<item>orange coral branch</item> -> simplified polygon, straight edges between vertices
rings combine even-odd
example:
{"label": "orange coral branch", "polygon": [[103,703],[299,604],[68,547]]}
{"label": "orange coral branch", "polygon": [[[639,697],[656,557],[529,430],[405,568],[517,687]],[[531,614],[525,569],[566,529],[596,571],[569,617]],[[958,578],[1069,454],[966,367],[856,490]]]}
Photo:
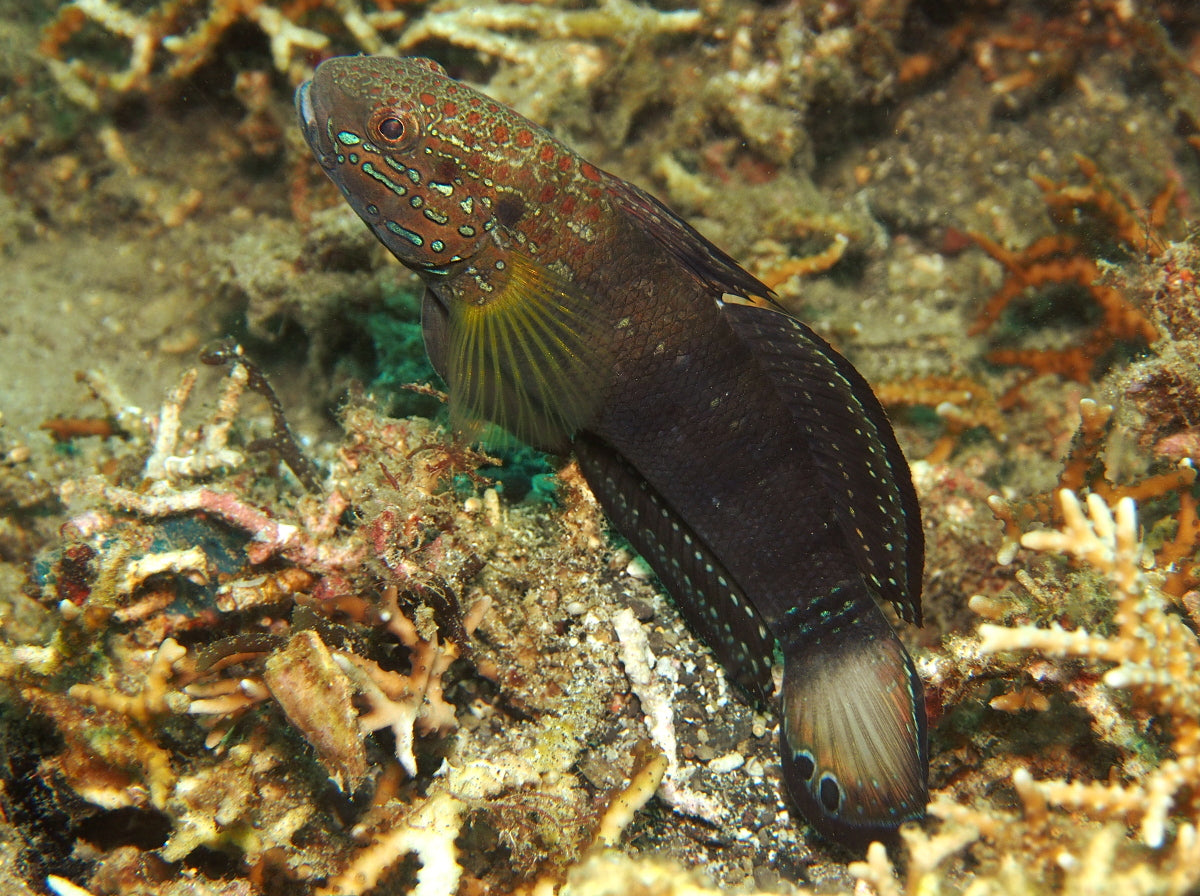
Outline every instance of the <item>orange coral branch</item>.
{"label": "orange coral branch", "polygon": [[[1160,334],[1147,317],[1118,290],[1102,283],[1102,273],[1095,259],[1085,253],[1081,241],[1069,232],[1045,236],[1019,251],[1008,250],[983,234],[971,233],[970,238],[1006,269],[1005,281],[987,301],[967,333],[975,336],[991,328],[1010,305],[1030,291],[1059,284],[1078,287],[1099,309],[1103,318],[1089,330],[1082,344],[1060,349],[996,348],[987,357],[995,363],[1027,366],[1038,373],[1053,373],[1084,383],[1092,378],[1096,364],[1119,340],[1154,342]],[[1076,164],[1089,182],[1081,187],[1035,175],[1031,178],[1041,189],[1052,218],[1061,227],[1074,227],[1082,214],[1108,231],[1112,238],[1139,253],[1156,256],[1163,250],[1157,231],[1163,226],[1175,188],[1171,183],[1156,197],[1145,221],[1134,212],[1134,203],[1105,183],[1094,162],[1076,154]]]}
{"label": "orange coral branch", "polygon": [[842,234],[836,234],[827,248],[813,255],[785,260],[762,274],[759,279],[773,291],[794,276],[804,276],[824,272],[833,267],[842,257],[850,240]]}
{"label": "orange coral branch", "polygon": [[881,403],[888,408],[904,408],[921,406],[934,408],[946,427],[946,434],[938,439],[926,460],[931,463],[944,463],[957,445],[959,436],[969,429],[982,426],[997,434],[1003,431],[1004,425],[997,405],[987,387],[972,379],[964,377],[932,376],[876,385],[875,392]]}

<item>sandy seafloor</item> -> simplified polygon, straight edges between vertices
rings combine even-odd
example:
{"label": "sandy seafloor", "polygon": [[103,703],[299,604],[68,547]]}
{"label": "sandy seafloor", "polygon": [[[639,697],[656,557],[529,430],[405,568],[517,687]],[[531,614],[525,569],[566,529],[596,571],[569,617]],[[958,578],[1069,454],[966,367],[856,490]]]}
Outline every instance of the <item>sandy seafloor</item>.
{"label": "sandy seafloor", "polygon": [[[426,375],[414,354],[402,371],[379,369],[393,351],[380,308],[410,309],[415,283],[375,242],[316,169],[294,126],[290,93],[316,59],[363,48],[346,26],[348,11],[379,12],[371,2],[244,4],[184,75],[169,70],[179,51],[159,46],[146,74],[121,85],[131,43],[93,20],[200,28],[217,2],[82,3],[75,8],[0,3],[0,783],[0,881],[5,892],[194,893],[690,892],[1083,892],[1098,879],[1146,893],[1200,893],[1200,776],[1194,757],[1200,723],[1195,544],[1186,537],[1187,484],[1150,488],[1141,508],[1149,582],[1182,641],[1151,657],[1174,683],[1128,689],[1104,683],[1111,661],[1041,652],[981,655],[969,598],[981,594],[993,622],[1092,629],[1128,654],[1144,643],[1113,619],[1120,596],[1101,573],[1055,555],[1008,549],[986,498],[1044,495],[1057,485],[1084,398],[1115,406],[1109,432],[1086,450],[1085,491],[1138,483],[1200,453],[1194,229],[1200,197],[1200,15],[1187,2],[844,2],[647,4],[677,18],[635,19],[638,4],[398,4],[409,24],[378,30],[384,43],[431,57],[549,127],[591,161],[654,192],[760,277],[844,239],[840,261],[779,285],[781,302],[840,349],[883,394],[922,499],[927,545],[924,629],[900,628],[929,684],[933,800],[944,808],[889,850],[897,880],[814,838],[780,798],[775,716],[746,705],[639,565],[609,532],[569,469],[549,501],[519,473],[497,492],[438,424],[387,419],[421,407],[395,383]],[[274,453],[249,450],[272,426],[265,401],[244,397],[225,444],[236,453],[210,470],[146,473],[173,391],[208,341],[237,337],[275,386],[292,428],[326,480],[308,499]],[[354,713],[421,704],[400,696],[374,703],[359,678],[312,655],[355,654],[383,682],[416,675],[382,607],[392,587],[425,644],[471,641],[444,673],[446,717],[418,729],[415,780],[396,765],[394,727],[359,736]],[[588,850],[602,809],[637,769],[650,711],[667,711],[678,745],[679,781],[636,812],[612,854]],[[310,541],[249,552],[246,528],[191,510],[163,516],[130,510],[130,494],[180,501],[202,489],[305,530]],[[1076,242],[1023,268],[1031,285],[992,326],[967,334],[1007,275],[981,242],[1018,252],[1053,233]],[[198,458],[223,387],[223,370],[201,366],[171,455]],[[1076,376],[998,362],[995,349],[1060,349],[1100,346]],[[1014,789],[1013,773],[1115,788],[1038,808]],[[656,659],[652,685],[638,685],[614,622],[632,612]],[[1178,768],[1160,837],[1146,832],[1144,783],[1168,763]],[[265,34],[282,14],[328,43],[275,61]],[[1055,265],[1089,262],[1121,308],[1108,319],[1085,285],[1055,278]],[[345,694],[338,723],[296,718],[309,690]],[[361,865],[374,840],[392,851],[372,879],[337,876]],[[229,709],[205,714],[195,703],[224,680]],[[1149,322],[1156,339],[1106,335],[1130,318]],[[468,639],[460,616],[485,596],[491,603]],[[319,645],[296,677],[283,680],[312,633]],[[230,581],[257,595],[231,610]],[[329,494],[346,499],[319,528]],[[160,650],[169,637],[184,651],[173,663]],[[1058,525],[1043,507],[1025,525]]]}

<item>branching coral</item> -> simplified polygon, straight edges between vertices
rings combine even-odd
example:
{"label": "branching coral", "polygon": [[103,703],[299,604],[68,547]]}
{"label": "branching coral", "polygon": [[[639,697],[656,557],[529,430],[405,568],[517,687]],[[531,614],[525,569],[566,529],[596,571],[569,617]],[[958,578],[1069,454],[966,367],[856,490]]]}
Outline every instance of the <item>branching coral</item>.
{"label": "branching coral", "polygon": [[359,896],[373,889],[400,859],[411,853],[421,862],[412,896],[451,896],[456,893],[462,873],[455,840],[460,834],[464,804],[443,791],[435,794],[420,804],[407,816],[398,820],[361,850],[350,866],[316,891],[316,896]]}
{"label": "branching coral", "polygon": [[1194,683],[1200,678],[1200,645],[1195,631],[1180,618],[1159,588],[1162,579],[1143,569],[1146,556],[1138,536],[1135,505],[1128,497],[1117,503],[1115,516],[1099,495],[1089,495],[1087,516],[1075,494],[1064,490],[1060,495],[1064,523],[1063,530],[1027,532],[1021,543],[1034,550],[1063,552],[1080,559],[1108,578],[1116,603],[1113,618],[1115,630],[1111,635],[1053,627],[981,625],[981,648],[984,653],[1019,650],[1061,657],[1076,656],[1111,665],[1101,679],[1108,688],[1123,690],[1171,725],[1170,748],[1172,755],[1132,783],[1033,781],[1026,772],[1015,775],[1014,782],[1028,813],[1045,812],[1045,803],[1067,807],[1098,817],[1141,821],[1141,837],[1149,846],[1162,846],[1171,816],[1195,827],[1200,824],[1200,790],[1195,786],[1200,777],[1200,692]]}
{"label": "branching coral", "polygon": [[[561,9],[513,3],[473,4],[435,3],[417,16],[382,2],[372,9],[355,0],[297,0],[276,4],[262,0],[164,0],[140,16],[116,0],[74,0],[64,5],[45,32],[41,49],[67,94],[84,104],[96,108],[104,94],[149,93],[163,83],[184,80],[212,58],[225,35],[241,23],[258,28],[269,40],[273,66],[295,85],[308,75],[311,59],[337,51],[336,40],[323,30],[332,22],[338,23],[342,52],[356,49],[370,53],[406,53],[428,40],[439,40],[495,58],[534,66],[545,57],[540,45],[512,35],[532,33],[548,40],[605,38],[623,40],[660,33],[696,31],[701,14],[692,10],[661,11],[625,0],[602,0],[595,9]],[[127,44],[128,62],[123,70],[110,70],[73,55],[75,38],[90,25]]]}
{"label": "branching coral", "polygon": [[[88,106],[98,107],[101,93],[150,92],[158,73],[165,68],[168,80],[187,77],[210,58],[223,34],[240,22],[248,22],[262,29],[270,40],[274,64],[280,72],[290,72],[294,63],[305,55],[323,50],[330,44],[328,36],[302,26],[282,10],[256,0],[215,0],[211,4],[194,0],[168,0],[141,16],[111,0],[76,0],[63,6],[54,22],[46,30],[41,49],[51,64],[51,70],[69,95]],[[108,70],[85,62],[82,58],[69,58],[71,42],[90,23],[129,45],[128,62],[124,70]],[[378,37],[376,27],[351,4],[330,4],[335,15],[340,12],[348,30]],[[202,17],[198,25],[188,28],[198,14]]]}
{"label": "branching coral", "polygon": [[[355,489],[353,452],[345,455],[326,499],[280,496],[266,507],[245,498],[248,456],[227,447],[243,391],[257,370],[237,357],[210,425],[185,434],[182,422],[197,376],[190,370],[158,415],[128,426],[129,439],[148,453],[133,478],[152,482],[147,492],[95,478],[72,483],[61,491],[76,513],[63,529],[70,545],[51,567],[47,591],[58,599],[59,626],[38,662],[6,664],[22,693],[67,739],[61,751],[42,760],[42,771],[95,807],[153,809],[172,821],[162,857],[175,862],[198,848],[236,848],[252,862],[287,842],[301,827],[325,827],[304,789],[287,784],[286,737],[268,723],[277,706],[329,776],[350,794],[368,781],[369,714],[360,725],[354,701],[361,692],[376,711],[390,709],[396,745],[414,775],[413,733],[447,733],[457,725],[454,707],[443,698],[444,677],[478,621],[479,613],[464,618],[444,588],[430,624],[421,623],[420,582],[439,580],[440,561],[462,569],[459,557],[422,553],[378,520],[395,518],[396,508],[378,507],[362,526],[372,538],[342,532],[347,490]],[[429,501],[442,476],[418,479],[410,473],[440,460],[435,450],[413,459],[405,439],[394,439],[385,452],[393,469],[385,480],[408,499]],[[213,752],[182,759],[180,734],[199,721],[210,731],[203,743]],[[236,468],[223,487],[180,487],[176,480],[217,476]],[[383,600],[376,594],[381,573],[405,586],[385,588]],[[271,401],[275,431],[285,430],[278,401]],[[392,666],[407,650],[411,669],[407,676]],[[48,676],[84,677],[87,683],[61,685]],[[298,848],[295,861],[309,861],[308,852]]]}
{"label": "branching coral", "polygon": [[[852,863],[849,870],[877,896],[892,896],[946,892],[953,860],[982,840],[1014,835],[1019,850],[1021,821],[1000,813],[975,810],[943,802],[934,802],[929,808],[930,815],[943,820],[943,830],[933,836],[913,827],[900,832],[907,860],[899,877],[882,842],[870,844],[865,861]],[[1068,896],[1087,896],[1100,892],[1140,893],[1160,896],[1189,896],[1197,880],[1196,868],[1200,853],[1200,840],[1191,826],[1187,824],[1160,863],[1122,849],[1125,839],[1120,825],[1112,824],[1087,831],[1077,851],[1069,851],[1060,845],[1056,855],[1062,874],[1053,891]],[[1046,891],[1036,869],[1022,852],[1004,854],[999,867],[988,874],[981,874],[968,885],[951,889],[971,896],[1017,896]]]}
{"label": "branching coral", "polygon": [[[1125,497],[1144,502],[1175,492],[1180,502],[1176,539],[1171,550],[1175,552],[1164,560],[1169,563],[1183,559],[1195,545],[1198,533],[1193,521],[1195,506],[1190,489],[1196,477],[1196,470],[1190,463],[1183,463],[1171,470],[1146,477],[1130,484],[1118,484],[1109,480],[1103,460],[1103,447],[1111,425],[1113,408],[1085,398],[1079,404],[1080,424],[1073,438],[1055,489],[1019,500],[1008,500],[995,494],[987,500],[993,512],[1005,527],[1004,543],[1000,552],[1000,563],[1010,563],[1023,539],[1022,532],[1035,522],[1053,526],[1060,521],[1058,493],[1065,489],[1074,492],[1088,491],[1113,504]],[[1178,588],[1172,586],[1169,593],[1178,594]]]}
{"label": "branching coral", "polygon": [[[602,594],[599,511],[578,493],[563,521],[578,536],[564,545],[556,527],[531,561],[529,515],[505,508],[474,467],[491,459],[447,440],[426,420],[389,421],[361,403],[345,411],[346,441],[328,463],[325,497],[302,495],[259,455],[224,453],[253,422],[244,420],[248,365],[237,363],[207,424],[188,430],[197,378],[190,373],[157,414],[138,415],[121,424],[126,438],[109,442],[128,456],[114,482],[91,476],[61,488],[71,516],[39,582],[50,619],[40,642],[2,651],[3,698],[35,709],[52,737],[32,761],[32,780],[71,807],[73,825],[121,810],[158,839],[140,847],[143,861],[196,862],[196,856],[218,851],[251,868],[268,889],[285,879],[296,892],[360,893],[407,869],[406,856],[416,856],[418,893],[450,893],[473,865],[460,862],[452,844],[476,824],[495,832],[490,850],[518,856],[508,882],[538,876],[553,885],[593,838],[614,843],[657,790],[666,761],[659,753],[615,773],[634,778],[603,810],[572,771],[613,705],[594,690],[621,683],[612,632],[590,612],[579,622],[589,686],[563,689],[580,670],[580,651],[558,669],[555,644],[567,592],[575,602]],[[547,593],[526,584],[526,563],[542,570]],[[114,891],[97,868],[79,882]],[[329,807],[330,779],[339,791],[340,816]],[[486,652],[471,649],[476,628],[485,632]],[[506,606],[485,615],[503,594]]]}
{"label": "branching coral", "polygon": [[995,363],[1026,366],[1038,373],[1055,373],[1080,382],[1089,382],[1097,365],[1120,340],[1152,343],[1158,336],[1157,331],[1141,312],[1130,305],[1119,291],[1103,284],[1100,269],[1095,261],[1082,253],[1080,244],[1074,237],[1057,235],[1038,240],[1019,252],[1010,252],[982,234],[973,234],[975,241],[1007,270],[1003,284],[989,299],[979,317],[968,332],[977,335],[992,326],[1004,310],[1028,291],[1057,287],[1071,287],[1085,294],[1100,310],[1100,319],[1093,325],[1082,343],[1061,349],[995,348],[987,356]]}
{"label": "branching coral", "polygon": [[532,66],[541,59],[541,51],[534,45],[509,37],[509,33],[532,32],[546,39],[632,38],[636,35],[695,31],[703,20],[700,12],[688,9],[661,11],[625,0],[602,0],[595,9],[559,9],[513,3],[475,4],[460,6],[448,3],[437,6],[405,32],[397,44],[398,50],[407,50],[430,38],[445,40],[490,56]]}
{"label": "branching coral", "polygon": [[1073,158],[1088,184],[1081,186],[1034,175],[1033,180],[1043,192],[1043,198],[1055,222],[1065,228],[1078,227],[1080,221],[1095,222],[1091,225],[1112,240],[1129,248],[1138,255],[1159,256],[1164,246],[1160,234],[1167,222],[1167,213],[1175,193],[1175,184],[1171,182],[1155,197],[1146,216],[1142,218],[1133,211],[1139,206],[1133,199],[1104,178],[1095,162],[1077,153]]}
{"label": "branching coral", "polygon": [[[1066,489],[1059,496],[1063,521],[1059,529],[1028,532],[1022,541],[1049,561],[1018,578],[1032,594],[1025,601],[975,595],[970,606],[987,619],[977,638],[953,637],[924,666],[930,693],[935,695],[957,675],[964,682],[952,710],[960,720],[940,722],[942,780],[928,809],[932,822],[902,829],[900,850],[876,844],[849,870],[880,896],[958,891],[976,896],[1013,896],[1035,892],[1085,894],[1103,890],[1184,896],[1200,885],[1200,769],[1195,758],[1200,726],[1200,645],[1194,616],[1186,619],[1160,587],[1164,577],[1139,537],[1134,500],[1123,497],[1112,506],[1094,493],[1084,503]],[[964,715],[973,731],[960,741],[953,731]],[[1064,555],[1085,568],[1069,574],[1061,570]],[[982,699],[983,715],[971,707]],[[888,854],[906,859],[894,865]]]}
{"label": "branching coral", "polygon": [[996,326],[1004,311],[1030,295],[1050,296],[1052,302],[1061,302],[1061,292],[1084,296],[1099,312],[1080,343],[1063,348],[994,348],[987,357],[995,363],[1026,366],[1038,373],[1054,373],[1079,382],[1088,382],[1114,346],[1121,342],[1152,344],[1161,334],[1140,308],[1134,306],[1121,290],[1105,282],[1100,260],[1092,248],[1096,239],[1082,240],[1077,232],[1089,226],[1112,244],[1137,254],[1157,254],[1172,188],[1168,186],[1155,201],[1148,219],[1143,223],[1133,211],[1136,206],[1103,179],[1094,163],[1079,155],[1075,160],[1089,183],[1081,187],[1035,177],[1052,217],[1063,231],[1038,239],[1020,251],[1010,251],[981,233],[971,234],[976,243],[1005,268],[1005,278],[999,289],[989,298],[969,332],[976,335]]}

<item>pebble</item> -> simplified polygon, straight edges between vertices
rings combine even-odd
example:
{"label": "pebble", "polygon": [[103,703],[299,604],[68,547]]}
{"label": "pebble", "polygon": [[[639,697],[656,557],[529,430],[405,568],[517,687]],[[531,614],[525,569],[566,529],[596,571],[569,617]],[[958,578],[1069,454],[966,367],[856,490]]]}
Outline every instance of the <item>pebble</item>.
{"label": "pebble", "polygon": [[730,772],[742,767],[745,763],[745,758],[739,753],[735,752],[731,752],[712,759],[708,764],[709,770],[718,774]]}

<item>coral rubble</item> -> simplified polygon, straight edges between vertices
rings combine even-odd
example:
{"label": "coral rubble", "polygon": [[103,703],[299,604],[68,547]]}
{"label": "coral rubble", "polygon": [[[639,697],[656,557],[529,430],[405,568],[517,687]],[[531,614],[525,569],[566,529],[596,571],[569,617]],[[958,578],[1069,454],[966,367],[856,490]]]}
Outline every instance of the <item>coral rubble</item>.
{"label": "coral rubble", "polygon": [[[251,497],[270,481],[271,457],[247,452],[241,405],[250,361],[233,363],[207,422],[190,427],[198,373],[190,369],[156,414],[129,426],[145,457],[126,467],[129,484],[93,477],[66,482],[59,489],[71,512],[63,545],[50,549],[39,584],[55,618],[27,644],[2,651],[7,700],[42,719],[40,745],[8,746],[33,766],[33,779],[68,806],[71,824],[96,829],[120,811],[159,861],[193,868],[203,854],[219,854],[257,873],[266,888],[291,879],[315,893],[364,893],[418,863],[414,893],[453,893],[458,881],[486,870],[459,862],[453,843],[469,828],[498,850],[523,857],[508,883],[538,874],[550,882],[592,841],[613,847],[658,789],[669,757],[648,748],[633,765],[591,757],[596,769],[613,762],[607,810],[590,800],[567,770],[586,756],[610,705],[591,688],[565,695],[554,674],[555,630],[531,604],[569,593],[592,657],[590,681],[621,694],[615,639],[599,628],[610,612],[595,503],[571,496],[572,474],[564,473],[565,523],[587,553],[565,551],[558,528],[527,540],[537,505],[502,509],[492,489],[470,484],[484,455],[448,441],[426,421],[389,421],[364,404],[345,410],[346,441],[325,461],[318,494],[296,494],[282,479],[272,500]],[[525,566],[537,560],[543,585],[529,586]],[[533,626],[536,648],[511,635]],[[617,742],[642,739],[632,726]],[[691,794],[684,808],[711,798]],[[665,691],[659,709],[673,715]],[[670,765],[682,773],[674,745]]]}

